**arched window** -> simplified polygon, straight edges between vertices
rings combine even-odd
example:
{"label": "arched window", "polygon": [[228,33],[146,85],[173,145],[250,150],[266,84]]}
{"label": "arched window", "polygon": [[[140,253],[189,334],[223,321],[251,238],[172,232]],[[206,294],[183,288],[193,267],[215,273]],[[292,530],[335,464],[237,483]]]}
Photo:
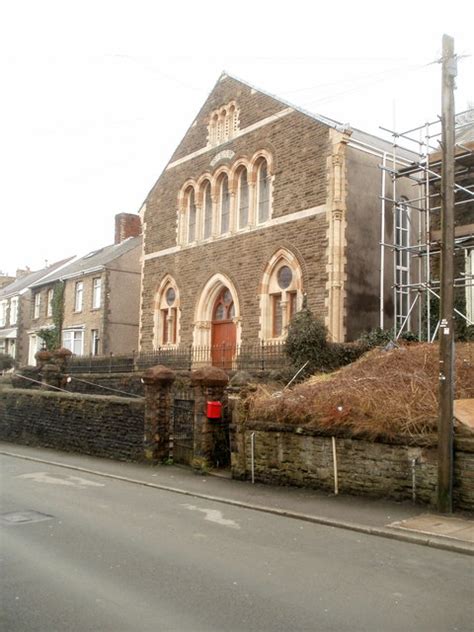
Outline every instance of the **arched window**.
{"label": "arched window", "polygon": [[262,330],[261,334],[263,339],[279,339],[286,335],[287,328],[292,318],[301,305],[302,299],[302,277],[300,267],[295,257],[289,251],[283,250],[274,256],[267,266],[262,283],[263,293],[261,297],[262,317]]}
{"label": "arched window", "polygon": [[241,229],[248,225],[249,217],[249,190],[247,172],[246,168],[244,167],[239,171],[238,180],[238,227]]}
{"label": "arched window", "polygon": [[218,145],[219,144],[227,141],[238,133],[239,129],[239,111],[236,102],[232,101],[212,112],[209,120],[208,131],[208,146]]}
{"label": "arched window", "polygon": [[270,208],[270,180],[267,163],[265,159],[261,159],[258,164],[257,171],[257,219],[258,223],[262,223],[268,220]]}
{"label": "arched window", "polygon": [[189,188],[187,195],[187,208],[188,226],[187,239],[188,243],[193,243],[196,239],[196,214],[195,193],[193,188]]}
{"label": "arched window", "polygon": [[178,340],[179,300],[179,294],[176,285],[172,279],[168,277],[161,285],[158,291],[155,314],[155,347],[176,345]]}
{"label": "arched window", "polygon": [[212,206],[211,189],[211,185],[208,180],[204,183],[203,198],[204,220],[204,225],[203,236],[205,240],[211,237],[212,231]]}
{"label": "arched window", "polygon": [[223,174],[220,179],[219,184],[219,199],[220,221],[220,234],[224,234],[229,232],[230,218],[230,197],[228,179],[227,175]]}

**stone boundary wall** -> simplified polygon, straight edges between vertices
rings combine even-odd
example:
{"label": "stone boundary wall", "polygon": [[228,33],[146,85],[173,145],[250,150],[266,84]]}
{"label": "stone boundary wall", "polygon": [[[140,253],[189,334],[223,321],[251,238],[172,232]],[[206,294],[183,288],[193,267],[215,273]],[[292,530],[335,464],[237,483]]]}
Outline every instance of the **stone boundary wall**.
{"label": "stone boundary wall", "polygon": [[138,461],[143,459],[144,413],[144,400],[133,398],[63,393],[36,389],[6,389],[0,390],[0,439],[15,443],[52,448],[127,461]]}
{"label": "stone boundary wall", "polygon": [[[65,387],[70,392],[78,393],[104,395],[114,395],[120,397],[127,397],[127,393],[132,396],[135,395],[144,396],[144,385],[141,380],[143,374],[135,372],[133,373],[98,373],[70,374],[71,380]],[[123,393],[108,391],[101,386],[122,391]]]}
{"label": "stone boundary wall", "polygon": [[[385,442],[343,438],[336,438],[336,446],[339,493],[389,498],[400,501],[413,499],[413,491],[417,502],[435,506],[437,501],[437,448],[433,441],[413,441],[407,446],[403,441]],[[267,483],[315,488],[334,492],[334,468],[332,438],[310,430],[292,427],[276,427],[257,421],[248,421],[244,424],[234,423],[232,430],[232,473],[234,478],[247,479],[251,478],[251,436],[254,432],[255,448],[255,480]],[[454,501],[457,509],[474,511],[474,436],[457,437],[455,444],[455,470]]]}

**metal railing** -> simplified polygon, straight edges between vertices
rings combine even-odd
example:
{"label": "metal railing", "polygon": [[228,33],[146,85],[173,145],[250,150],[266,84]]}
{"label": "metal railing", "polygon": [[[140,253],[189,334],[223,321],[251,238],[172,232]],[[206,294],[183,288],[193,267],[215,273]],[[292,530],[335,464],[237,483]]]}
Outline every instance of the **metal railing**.
{"label": "metal railing", "polygon": [[279,370],[289,366],[289,361],[285,351],[285,342],[269,343],[261,343],[240,345],[186,346],[170,348],[159,348],[149,353],[136,353],[124,355],[92,356],[72,356],[69,361],[67,371],[71,373],[117,373],[141,371],[156,365],[164,365],[176,370],[189,370],[203,366],[213,365],[228,370],[248,370],[252,371]]}

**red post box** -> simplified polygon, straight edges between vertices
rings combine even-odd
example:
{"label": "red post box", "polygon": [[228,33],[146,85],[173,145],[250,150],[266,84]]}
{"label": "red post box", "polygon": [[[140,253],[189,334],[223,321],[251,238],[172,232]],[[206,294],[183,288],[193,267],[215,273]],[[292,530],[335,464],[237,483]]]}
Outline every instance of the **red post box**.
{"label": "red post box", "polygon": [[219,401],[208,401],[207,404],[206,414],[209,419],[220,419],[222,416],[222,403]]}

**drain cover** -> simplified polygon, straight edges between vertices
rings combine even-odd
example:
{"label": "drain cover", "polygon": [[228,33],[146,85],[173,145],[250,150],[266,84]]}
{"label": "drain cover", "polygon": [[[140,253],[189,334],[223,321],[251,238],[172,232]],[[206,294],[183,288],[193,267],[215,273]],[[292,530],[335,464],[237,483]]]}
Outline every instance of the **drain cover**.
{"label": "drain cover", "polygon": [[51,519],[54,517],[47,514],[32,510],[27,510],[23,511],[9,512],[0,514],[0,522],[8,525],[12,525],[30,523],[42,521]]}

